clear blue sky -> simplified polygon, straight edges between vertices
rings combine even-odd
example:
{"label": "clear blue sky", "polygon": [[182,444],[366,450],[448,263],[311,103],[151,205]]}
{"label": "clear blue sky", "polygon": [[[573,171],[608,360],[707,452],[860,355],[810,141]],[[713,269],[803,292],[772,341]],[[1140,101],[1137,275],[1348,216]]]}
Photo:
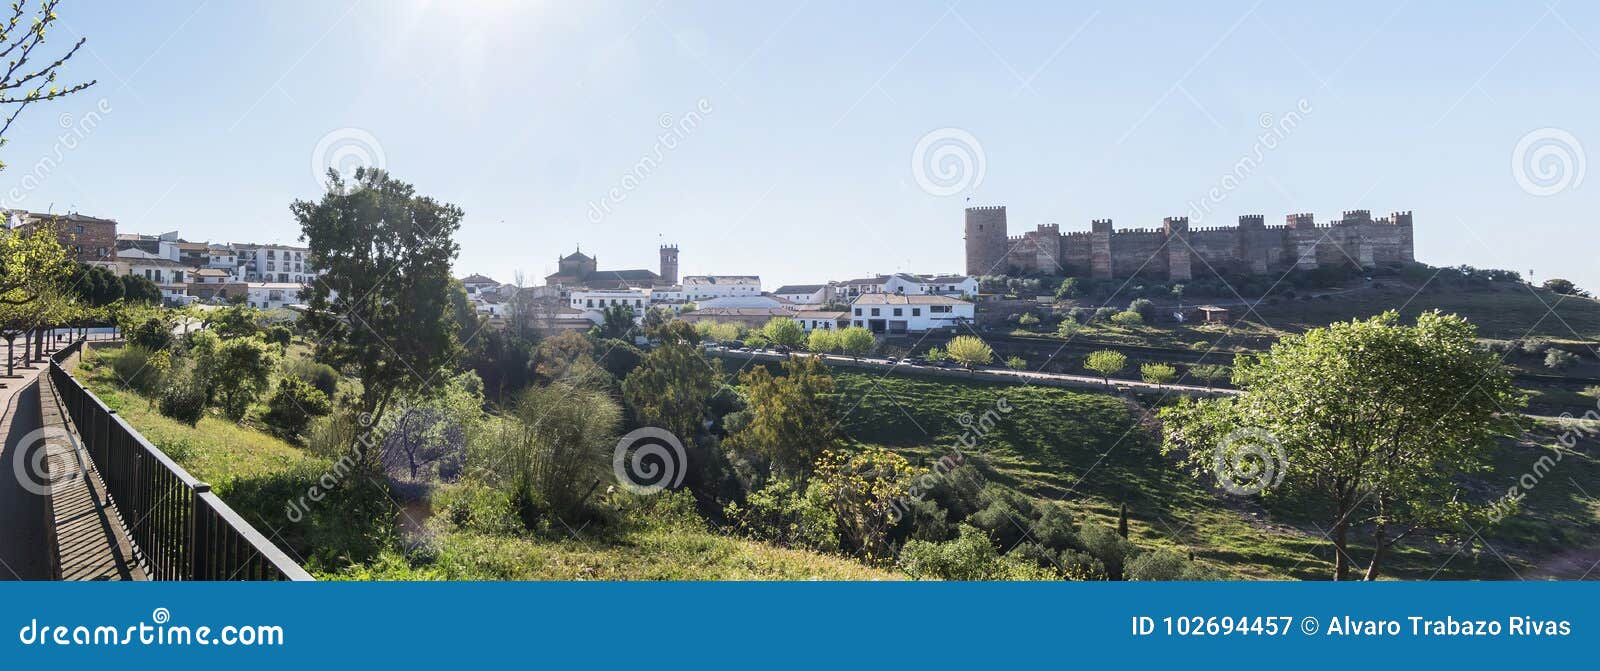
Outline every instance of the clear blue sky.
{"label": "clear blue sky", "polygon": [[[546,2],[69,2],[56,47],[81,34],[90,40],[67,74],[101,83],[77,98],[31,109],[8,134],[0,190],[10,205],[115,217],[126,232],[180,231],[188,240],[290,241],[298,235],[287,204],[321,191],[310,167],[320,139],[339,128],[358,128],[375,138],[390,172],[467,211],[457,269],[509,281],[515,269],[539,278],[577,244],[612,268],[655,267],[658,239],[680,244],[684,273],[762,274],[766,285],[840,279],[877,272],[962,270],[961,211],[966,202],[1009,205],[1013,234],[1045,221],[1079,231],[1093,218],[1113,218],[1119,226],[1152,226],[1202,200],[1255,146],[1263,126],[1306,104],[1311,111],[1214,207],[1206,226],[1258,212],[1275,224],[1288,212],[1311,211],[1324,221],[1347,209],[1415,210],[1417,257],[1426,263],[1511,268],[1600,288],[1595,241],[1600,175],[1578,180],[1575,164],[1525,189],[1511,167],[1519,140],[1542,127],[1567,132],[1548,159],[1600,154],[1600,9],[1573,4],[1414,2],[1307,7],[1304,3],[914,3]],[[910,161],[921,137],[943,127],[969,132],[983,153],[983,180],[943,196],[920,187]],[[597,224],[589,213],[657,143],[662,121],[680,120],[704,100],[711,111]],[[35,167],[98,103],[111,109],[49,169]]]}

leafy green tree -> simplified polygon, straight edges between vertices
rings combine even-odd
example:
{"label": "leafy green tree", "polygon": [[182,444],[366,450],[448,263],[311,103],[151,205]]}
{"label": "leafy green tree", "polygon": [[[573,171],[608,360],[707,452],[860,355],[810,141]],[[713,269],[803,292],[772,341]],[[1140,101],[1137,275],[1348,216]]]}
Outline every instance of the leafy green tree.
{"label": "leafy green tree", "polygon": [[845,540],[844,546],[870,564],[892,557],[892,551],[887,542],[889,531],[899,519],[899,505],[907,497],[914,472],[904,457],[879,447],[869,447],[851,454],[828,451],[822,453],[815,463],[815,475],[809,487],[822,491],[822,498],[830,502],[836,517],[836,527]]}
{"label": "leafy green tree", "polygon": [[211,392],[211,397],[216,399],[226,416],[236,422],[245,418],[250,406],[267,386],[276,361],[267,344],[257,336],[223,340],[201,355],[207,358],[201,366],[206,372],[205,379]]}
{"label": "leafy green tree", "polygon": [[456,337],[458,327],[450,307],[451,265],[459,250],[453,238],[464,214],[458,207],[416,194],[415,189],[380,170],[360,168],[349,183],[330,169],[328,190],[318,202],[297,201],[290,207],[311,250],[309,265],[324,274],[304,292],[308,310],[301,320],[318,344],[318,358],[338,368],[355,371],[362,382],[358,409],[377,423],[396,394],[420,393],[434,377],[453,368],[461,349]]}
{"label": "leafy green tree", "polygon": [[839,344],[843,353],[854,358],[858,358],[870,352],[876,344],[876,339],[870,331],[863,327],[852,326],[839,330]]}
{"label": "leafy green tree", "polygon": [[1189,368],[1189,374],[1193,377],[1198,379],[1204,381],[1208,389],[1212,388],[1217,381],[1223,380],[1228,378],[1230,374],[1228,367],[1217,364],[1195,364]]}
{"label": "leafy green tree", "polygon": [[773,376],[765,366],[753,367],[742,374],[740,380],[745,392],[749,422],[731,434],[725,443],[737,452],[767,459],[775,475],[799,482],[806,478],[817,456],[837,442],[837,429],[834,404],[835,384],[825,364],[814,356],[784,360],[781,365],[783,375]]}
{"label": "leafy green tree", "polygon": [[154,305],[162,303],[162,295],[159,287],[151,279],[136,275],[123,275],[120,280],[122,285],[121,289],[124,300],[131,303],[140,303]]}
{"label": "leafy green tree", "polygon": [[1027,368],[1027,364],[1025,360],[1018,356],[1011,356],[1006,359],[1005,362],[1006,367],[1013,370],[1024,370]]}
{"label": "leafy green tree", "polygon": [[615,339],[628,338],[635,327],[635,313],[631,307],[622,305],[611,305],[602,310],[602,321],[599,327],[601,337]]}
{"label": "leafy green tree", "polygon": [[689,344],[663,344],[650,351],[622,383],[623,397],[642,423],[655,425],[667,429],[687,444],[699,433],[710,397],[716,392],[721,376],[720,361],[707,359],[699,349]]}
{"label": "leafy green tree", "polygon": [[[1185,400],[1160,413],[1167,429],[1164,449],[1181,457],[1197,475],[1211,474],[1228,486],[1239,487],[1238,476],[1248,477],[1244,492],[1290,487],[1322,496],[1332,513],[1330,539],[1335,549],[1334,579],[1348,579],[1351,559],[1348,538],[1352,529],[1369,529],[1372,554],[1363,577],[1376,580],[1393,545],[1418,529],[1470,532],[1471,512],[1460,496],[1462,477],[1487,469],[1498,438],[1518,434],[1518,413],[1525,399],[1498,358],[1477,344],[1475,327],[1462,318],[1433,311],[1419,315],[1415,326],[1404,326],[1392,310],[1369,320],[1345,322],[1283,338],[1266,353],[1238,358],[1234,378],[1244,393],[1231,399]],[[1251,467],[1237,473],[1227,465],[1241,463]]]}
{"label": "leafy green tree", "polygon": [[79,263],[75,272],[76,276],[71,285],[75,296],[86,304],[97,307],[111,304],[123,299],[123,285],[121,279],[108,268]]}
{"label": "leafy green tree", "polygon": [[1151,362],[1140,365],[1141,378],[1145,382],[1160,387],[1171,382],[1177,378],[1177,372],[1173,366],[1167,364]]}
{"label": "leafy green tree", "polygon": [[943,349],[936,347],[930,347],[925,353],[925,357],[928,361],[933,362],[945,361],[949,358],[947,352]]}
{"label": "leafy green tree", "polygon": [[810,332],[807,340],[806,349],[812,352],[822,354],[833,352],[839,348],[839,337],[834,330],[816,329]]}
{"label": "leafy green tree", "polygon": [[583,378],[594,372],[595,367],[593,342],[582,334],[572,331],[565,331],[540,341],[533,353],[531,364],[537,380],[546,384],[562,379]]}
{"label": "leafy green tree", "polygon": [[1099,350],[1088,355],[1085,361],[1085,368],[1101,375],[1105,383],[1109,387],[1109,377],[1123,370],[1127,362],[1127,357],[1123,354],[1114,350]]}
{"label": "leafy green tree", "polygon": [[1557,294],[1581,296],[1588,296],[1588,292],[1578,288],[1572,281],[1561,278],[1552,278],[1544,282],[1542,287],[1547,290]]}
{"label": "leafy green tree", "polygon": [[1071,338],[1081,330],[1082,325],[1074,319],[1069,317],[1061,321],[1057,327],[1057,334],[1064,338]]}
{"label": "leafy green tree", "polygon": [[807,335],[800,323],[794,319],[786,317],[776,317],[766,322],[761,331],[772,344],[793,349],[800,349],[805,347],[807,343]]}
{"label": "leafy green tree", "polygon": [[994,360],[994,354],[993,349],[979,338],[968,335],[962,335],[951,339],[946,345],[946,351],[951,359],[969,370],[979,365],[988,365]]}
{"label": "leafy green tree", "polygon": [[1058,286],[1055,292],[1055,297],[1059,300],[1063,299],[1078,298],[1082,293],[1081,281],[1074,277],[1065,277]]}
{"label": "leafy green tree", "polygon": [[263,422],[277,435],[291,441],[298,440],[313,418],[329,414],[332,409],[328,396],[318,389],[295,376],[283,376],[279,381],[277,389],[267,402],[268,410],[262,417]]}
{"label": "leafy green tree", "polygon": [[249,337],[260,333],[260,311],[255,308],[242,305],[230,305],[205,312],[202,323],[222,338]]}

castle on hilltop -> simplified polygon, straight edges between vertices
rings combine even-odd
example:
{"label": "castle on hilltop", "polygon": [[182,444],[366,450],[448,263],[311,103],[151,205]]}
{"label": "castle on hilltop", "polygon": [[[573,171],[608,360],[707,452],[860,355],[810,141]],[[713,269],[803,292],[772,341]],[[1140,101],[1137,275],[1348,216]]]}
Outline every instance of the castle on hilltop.
{"label": "castle on hilltop", "polygon": [[1262,273],[1343,265],[1370,267],[1414,261],[1412,215],[1409,211],[1374,220],[1368,210],[1345,211],[1341,220],[1317,224],[1312,214],[1289,214],[1284,225],[1266,225],[1262,215],[1241,215],[1236,226],[1190,228],[1187,217],[1166,217],[1161,228],[1114,230],[1111,219],[1091,221],[1091,230],[1062,233],[1057,224],[1042,224],[1020,236],[1008,236],[1005,206],[966,208],[965,215],[966,272],[970,275],[1037,273],[1105,278],[1141,275],[1189,281],[1196,267],[1209,276],[1208,268],[1217,272]]}

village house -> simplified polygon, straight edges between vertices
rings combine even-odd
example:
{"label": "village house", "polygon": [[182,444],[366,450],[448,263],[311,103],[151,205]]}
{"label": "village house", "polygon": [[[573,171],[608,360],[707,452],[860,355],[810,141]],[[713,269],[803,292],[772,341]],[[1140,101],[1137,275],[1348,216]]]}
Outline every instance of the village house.
{"label": "village house", "polygon": [[974,316],[974,305],[970,302],[941,295],[911,295],[875,293],[861,296],[851,306],[852,325],[866,328],[875,333],[899,334],[921,332],[936,329],[953,327],[972,320]]}

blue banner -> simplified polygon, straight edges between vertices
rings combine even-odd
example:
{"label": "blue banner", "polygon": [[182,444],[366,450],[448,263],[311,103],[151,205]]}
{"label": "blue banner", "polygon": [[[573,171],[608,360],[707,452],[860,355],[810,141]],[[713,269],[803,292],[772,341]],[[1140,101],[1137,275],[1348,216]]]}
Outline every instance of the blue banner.
{"label": "blue banner", "polygon": [[91,663],[149,664],[191,661],[235,669],[341,662],[373,668],[402,664],[415,668],[501,662],[524,668],[585,666],[595,668],[767,667],[1064,668],[1100,662],[1185,669],[1277,665],[1295,668],[1392,668],[1411,659],[1435,667],[1454,659],[1474,667],[1591,658],[1598,641],[1600,586],[1582,583],[331,583],[15,583],[0,585],[0,657],[8,668],[81,668]]}

